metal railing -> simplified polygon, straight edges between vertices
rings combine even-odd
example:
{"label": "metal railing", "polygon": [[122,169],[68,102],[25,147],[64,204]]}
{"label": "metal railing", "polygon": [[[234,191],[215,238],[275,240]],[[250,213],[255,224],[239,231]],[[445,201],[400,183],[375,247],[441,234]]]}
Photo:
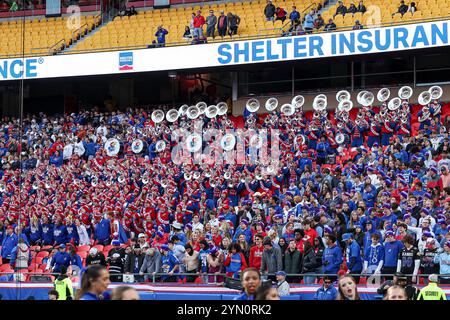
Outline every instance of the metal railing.
{"label": "metal railing", "polygon": [[[110,273],[110,277],[116,279],[121,277],[122,279],[127,276],[131,276],[134,278],[132,282],[143,283],[164,283],[166,278],[173,277],[176,281],[188,278],[195,279],[201,277],[203,284],[218,284],[223,285],[226,278],[231,279],[238,280],[240,279],[227,276],[227,273],[204,273],[198,272],[194,273],[182,272],[170,274],[168,273],[156,272],[158,273]],[[48,277],[52,276],[57,278],[61,273],[49,272],[39,272],[35,271],[31,272],[22,270],[11,272],[0,272],[0,277],[5,276],[11,278],[10,280],[2,280],[8,282],[35,282],[33,281],[25,281],[32,276],[39,276]],[[392,278],[397,274],[365,274],[350,273],[346,274],[360,279],[359,283],[363,277],[367,286],[381,285],[386,278]],[[340,274],[318,273],[303,273],[299,274],[286,274],[287,279],[297,279],[291,284],[300,284],[300,280],[307,278],[314,278],[314,284],[319,284],[320,280],[324,277],[338,278]],[[426,281],[430,274],[418,274],[414,276],[411,274],[404,274],[410,279],[416,276],[416,280],[412,284],[420,284],[420,278]],[[266,273],[261,275],[263,280],[270,278],[274,279],[276,275]],[[450,274],[435,274],[440,278],[450,279]],[[69,276],[73,278],[79,277],[79,269],[76,274]],[[224,281],[209,281],[210,278]],[[129,281],[120,281],[114,281],[129,283]],[[195,283],[195,281],[191,281],[187,283]],[[242,274],[239,271],[238,275]]]}

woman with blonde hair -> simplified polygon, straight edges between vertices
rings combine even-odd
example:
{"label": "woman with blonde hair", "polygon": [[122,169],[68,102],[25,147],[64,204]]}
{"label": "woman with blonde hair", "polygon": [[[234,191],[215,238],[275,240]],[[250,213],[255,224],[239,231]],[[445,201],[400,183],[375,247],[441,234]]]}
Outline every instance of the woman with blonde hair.
{"label": "woman with blonde hair", "polygon": [[358,291],[355,279],[352,276],[348,275],[343,275],[345,276],[341,276],[338,280],[338,295],[336,299],[337,300],[361,300]]}

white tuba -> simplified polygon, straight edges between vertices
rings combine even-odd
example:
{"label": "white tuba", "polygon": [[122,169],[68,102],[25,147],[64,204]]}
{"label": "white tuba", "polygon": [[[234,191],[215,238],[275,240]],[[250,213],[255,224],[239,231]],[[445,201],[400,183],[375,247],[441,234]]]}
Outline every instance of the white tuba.
{"label": "white tuba", "polygon": [[430,92],[431,96],[431,97],[433,100],[437,100],[440,99],[443,93],[443,89],[439,86],[433,86],[429,88],[428,92]]}
{"label": "white tuba", "polygon": [[166,119],[167,121],[172,123],[178,120],[178,119],[180,115],[180,111],[179,111],[175,109],[170,109],[166,114]]}
{"label": "white tuba", "polygon": [[233,134],[229,133],[227,133],[221,138],[220,143],[221,146],[223,150],[228,151],[232,150],[235,146],[236,142],[236,138]]}
{"label": "white tuba", "polygon": [[186,104],[185,104],[181,106],[178,111],[179,111],[179,116],[182,116],[186,114],[187,110],[190,107]]}
{"label": "white tuba", "polygon": [[198,118],[201,113],[199,108],[196,106],[191,106],[187,109],[186,113],[187,117],[192,120]]}
{"label": "white tuba", "polygon": [[227,171],[226,173],[225,171],[224,178],[224,179],[228,180],[231,179],[231,172]]}
{"label": "white tuba", "polygon": [[327,101],[326,96],[322,94],[323,95],[320,95],[316,96],[313,102],[313,109],[316,111],[322,111],[326,109],[327,105]]}
{"label": "white tuba", "polygon": [[281,113],[286,116],[290,117],[291,116],[295,113],[295,108],[290,104],[283,104],[280,109]]}
{"label": "white tuba", "polygon": [[377,94],[377,98],[380,102],[384,102],[388,100],[390,96],[390,90],[387,88],[383,88],[379,90]]}
{"label": "white tuba", "polygon": [[192,179],[192,175],[188,172],[186,173],[184,173],[184,179],[188,181]]}
{"label": "white tuba", "polygon": [[219,102],[216,107],[217,107],[218,111],[217,114],[221,116],[221,115],[225,115],[228,111],[228,105],[224,102]]}
{"label": "white tuba", "polygon": [[200,115],[201,114],[204,114],[208,106],[205,102],[198,102],[196,105],[196,106],[199,110]]}
{"label": "white tuba", "polygon": [[369,91],[366,91],[362,96],[360,99],[360,103],[365,107],[368,107],[372,105],[374,101],[375,98],[373,93]]}
{"label": "white tuba", "polygon": [[432,95],[430,91],[424,91],[422,92],[421,92],[418,98],[418,100],[419,104],[423,106],[427,106],[431,101],[432,99]]}
{"label": "white tuba", "polygon": [[338,110],[341,111],[349,112],[353,107],[353,102],[350,100],[341,100],[338,105]]}
{"label": "white tuba", "polygon": [[336,97],[337,102],[340,102],[344,100],[350,100],[351,96],[350,92],[349,92],[345,90],[340,90],[342,91],[337,92]]}
{"label": "white tuba", "polygon": [[187,150],[190,152],[196,152],[200,150],[202,146],[202,137],[197,133],[192,133],[188,135],[186,139]]}
{"label": "white tuba", "polygon": [[304,96],[300,95],[294,96],[291,102],[292,106],[294,106],[295,109],[299,109],[300,108],[304,105],[305,101],[305,100]]}
{"label": "white tuba", "polygon": [[162,140],[161,140],[157,141],[157,142],[155,146],[156,151],[159,152],[163,151],[166,147],[166,142]]}
{"label": "white tuba", "polygon": [[278,100],[276,98],[272,97],[273,98],[269,98],[266,102],[265,105],[266,110],[270,111],[274,111],[278,106]]}
{"label": "white tuba", "polygon": [[413,89],[411,87],[407,86],[404,86],[399,89],[398,94],[399,98],[404,99],[408,99],[412,96],[413,92]]}
{"label": "white tuba", "polygon": [[260,107],[260,104],[258,100],[254,98],[252,98],[248,100],[246,104],[246,108],[249,112],[253,113],[258,111]]}
{"label": "white tuba", "polygon": [[344,134],[340,133],[338,133],[335,138],[336,142],[339,144],[343,144],[345,140],[345,138]]}
{"label": "white tuba", "polygon": [[219,111],[216,105],[212,105],[208,107],[205,112],[206,117],[212,119],[210,118],[214,118],[218,115],[218,111]]}
{"label": "white tuba", "polygon": [[388,109],[392,111],[394,111],[398,109],[401,106],[402,102],[400,98],[396,97],[392,99],[391,99],[388,104]]}
{"label": "white tuba", "polygon": [[163,111],[158,109],[159,110],[154,110],[151,115],[151,118],[154,123],[161,123],[164,119],[165,115]]}

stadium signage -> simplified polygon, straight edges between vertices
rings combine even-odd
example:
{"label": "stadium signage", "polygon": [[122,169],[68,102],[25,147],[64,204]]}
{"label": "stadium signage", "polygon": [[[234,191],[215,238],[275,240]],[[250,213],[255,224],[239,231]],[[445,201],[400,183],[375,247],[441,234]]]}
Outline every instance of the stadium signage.
{"label": "stadium signage", "polygon": [[[0,60],[0,79],[6,80],[7,79],[19,79],[23,77],[25,72],[25,78],[33,78],[37,77],[37,70],[38,58],[34,58],[30,59],[21,60],[23,59],[5,60]],[[25,70],[23,69],[25,65]]]}
{"label": "stadium signage", "polygon": [[160,48],[94,53],[58,55],[35,58],[17,59],[0,59],[0,80],[34,79],[112,74],[174,70],[239,65],[251,63],[259,63],[343,56],[349,55],[368,54],[445,46],[449,46],[449,26],[450,20],[398,26],[306,35],[291,37],[283,37],[197,45],[177,46]]}
{"label": "stadium signage", "polygon": [[420,25],[360,30],[337,33],[329,33],[291,37],[285,37],[276,39],[245,41],[221,44],[218,48],[218,62],[222,65],[299,59],[327,57],[354,54],[361,54],[420,48],[439,45],[448,44],[448,23],[440,22]]}

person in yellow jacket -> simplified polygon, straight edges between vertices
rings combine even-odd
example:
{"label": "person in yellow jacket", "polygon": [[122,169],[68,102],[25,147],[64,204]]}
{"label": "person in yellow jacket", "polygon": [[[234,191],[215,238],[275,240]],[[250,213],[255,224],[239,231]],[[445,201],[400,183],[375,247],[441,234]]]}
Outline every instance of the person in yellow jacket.
{"label": "person in yellow jacket", "polygon": [[58,293],[58,300],[73,300],[73,285],[71,280],[67,275],[67,268],[64,266],[61,267],[61,272],[57,279],[55,280],[54,285],[55,289]]}
{"label": "person in yellow jacket", "polygon": [[438,275],[434,274],[433,274],[428,277],[429,283],[426,287],[422,288],[422,289],[419,294],[417,299],[420,300],[447,300],[446,297],[445,292],[440,288],[439,288],[437,284],[438,280]]}

